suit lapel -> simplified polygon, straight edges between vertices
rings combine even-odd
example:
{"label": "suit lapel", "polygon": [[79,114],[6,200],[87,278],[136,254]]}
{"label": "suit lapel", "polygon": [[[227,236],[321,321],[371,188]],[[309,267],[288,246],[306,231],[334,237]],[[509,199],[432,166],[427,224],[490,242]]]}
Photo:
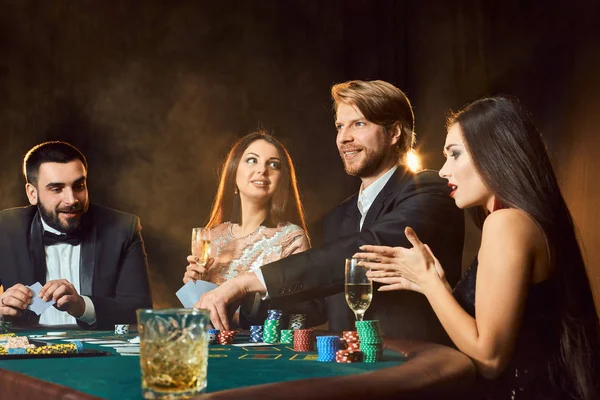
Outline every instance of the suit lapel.
{"label": "suit lapel", "polygon": [[359,232],[360,228],[360,221],[361,215],[359,210],[357,204],[358,195],[354,195],[347,201],[346,206],[346,217],[342,223],[340,231],[342,235],[350,233]]}
{"label": "suit lapel", "polygon": [[93,218],[91,209],[87,212],[89,218],[87,219],[88,226],[83,226],[86,231],[81,244],[80,267],[79,271],[80,287],[80,295],[84,295],[91,296],[93,293],[93,279],[95,267],[97,238],[97,230],[95,225],[93,222],[94,218]]}
{"label": "suit lapel", "polygon": [[46,282],[46,261],[45,250],[42,237],[43,231],[39,213],[36,212],[32,220],[29,235],[29,251],[33,269],[33,276],[34,282],[40,282],[43,286]]}
{"label": "suit lapel", "polygon": [[405,177],[409,172],[400,165],[390,178],[386,184],[377,196],[368,211],[363,224],[363,229],[364,229],[374,222],[380,214],[389,196],[397,190],[399,185],[404,181]]}

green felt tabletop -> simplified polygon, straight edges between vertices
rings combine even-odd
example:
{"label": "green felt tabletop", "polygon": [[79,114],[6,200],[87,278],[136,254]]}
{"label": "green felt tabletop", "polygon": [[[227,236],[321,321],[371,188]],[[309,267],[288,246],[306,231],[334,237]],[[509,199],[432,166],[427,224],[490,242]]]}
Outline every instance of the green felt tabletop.
{"label": "green felt tabletop", "polygon": [[[316,362],[317,352],[304,353],[294,352],[292,345],[279,345],[271,347],[242,347],[215,345],[210,345],[207,392],[211,392],[259,384],[320,377],[329,377],[362,373],[401,364],[405,359],[399,354],[388,350],[384,351],[384,361],[375,364],[359,363],[345,364]],[[14,371],[47,381],[70,387],[79,391],[110,399],[141,399],[139,356],[122,356],[115,352],[113,348],[96,345],[84,342],[84,347],[109,351],[113,355],[101,357],[89,357],[0,360],[0,368]],[[136,334],[118,335],[108,331],[69,331],[67,338],[100,338],[108,340],[130,338]],[[18,335],[38,334],[46,332],[21,331]],[[51,342],[61,343],[60,339]]]}

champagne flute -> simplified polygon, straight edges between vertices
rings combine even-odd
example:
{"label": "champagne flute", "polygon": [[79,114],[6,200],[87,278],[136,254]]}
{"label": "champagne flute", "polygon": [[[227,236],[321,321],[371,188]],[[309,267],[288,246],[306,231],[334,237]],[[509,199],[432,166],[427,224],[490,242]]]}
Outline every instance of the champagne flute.
{"label": "champagne flute", "polygon": [[[202,267],[205,266],[210,256],[210,245],[211,241],[210,236],[210,229],[203,227],[196,227],[192,229],[192,234],[191,247],[192,255],[198,258],[197,264]],[[200,274],[200,280],[202,280],[202,274]]]}
{"label": "champagne flute", "polygon": [[358,265],[359,260],[353,258],[345,260],[345,297],[350,309],[352,309],[355,315],[357,321],[362,321],[364,314],[369,307],[370,306],[373,294],[373,288],[372,281],[369,280],[366,275],[369,269],[366,267]]}

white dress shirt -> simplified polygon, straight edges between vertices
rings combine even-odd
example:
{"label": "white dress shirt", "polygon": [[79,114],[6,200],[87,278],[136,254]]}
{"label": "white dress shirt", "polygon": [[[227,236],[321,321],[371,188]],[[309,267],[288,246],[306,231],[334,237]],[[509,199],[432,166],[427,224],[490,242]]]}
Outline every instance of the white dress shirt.
{"label": "white dress shirt", "polygon": [[[73,245],[66,243],[58,243],[50,246],[44,246],[46,259],[46,282],[58,279],[66,279],[74,286],[78,294],[80,294],[80,261],[81,245]],[[61,311],[54,307],[49,307],[40,317],[39,323],[45,325],[73,325],[77,324],[76,319],[66,312]],[[85,303],[85,309],[84,314],[78,319],[88,324],[94,324],[96,321],[95,309],[92,300],[87,296],[82,296]],[[63,233],[49,226],[43,219],[41,219],[44,230],[59,235]]]}
{"label": "white dress shirt", "polygon": [[[396,170],[398,166],[394,166],[370,185],[363,190],[361,186],[357,202],[358,209],[361,214],[360,227],[361,231],[366,216],[373,202]],[[262,271],[262,266],[254,271],[261,284],[266,288],[265,280]],[[268,292],[265,292],[265,296],[261,296],[263,300],[269,299]]]}
{"label": "white dress shirt", "polygon": [[394,166],[365,189],[362,189],[362,185],[358,196],[357,205],[359,212],[361,213],[360,228],[361,232],[364,222],[365,218],[372,204],[383,188],[387,183],[397,168],[397,166]]}

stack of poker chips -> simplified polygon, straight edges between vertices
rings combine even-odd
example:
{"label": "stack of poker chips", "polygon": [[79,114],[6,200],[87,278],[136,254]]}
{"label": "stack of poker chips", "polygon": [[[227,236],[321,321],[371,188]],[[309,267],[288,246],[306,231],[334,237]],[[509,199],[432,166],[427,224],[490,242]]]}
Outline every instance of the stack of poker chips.
{"label": "stack of poker chips", "polygon": [[33,344],[31,344],[26,336],[8,336],[3,344],[3,347],[8,350],[10,349],[21,348],[33,348],[36,346]]}
{"label": "stack of poker chips", "polygon": [[56,344],[31,348],[26,348],[26,354],[63,354],[78,353],[83,351],[83,344],[79,341],[72,341],[74,342],[63,344]]}
{"label": "stack of poker chips", "polygon": [[357,331],[343,331],[343,339],[339,340],[347,345],[341,347],[341,349],[336,352],[336,362],[341,363],[347,363],[360,362],[362,359],[362,354],[360,351],[360,345],[358,333]]}
{"label": "stack of poker chips", "polygon": [[301,329],[305,329],[306,325],[306,314],[290,314],[289,319],[289,329],[296,330]]}
{"label": "stack of poker chips", "polygon": [[381,360],[383,355],[383,340],[379,323],[377,320],[369,320],[365,321],[356,321],[356,325],[360,341],[360,348],[363,358],[363,362],[369,363],[373,363]]}
{"label": "stack of poker chips", "polygon": [[359,351],[360,349],[360,344],[359,335],[357,331],[344,331],[343,334],[343,339],[346,344],[346,349],[352,350],[355,351]]}
{"label": "stack of poker chips", "polygon": [[340,341],[338,336],[317,336],[317,346],[318,356],[317,361],[322,362],[331,362],[336,361],[336,353],[339,349]]}
{"label": "stack of poker chips", "polygon": [[220,330],[216,329],[209,329],[208,332],[208,336],[209,344],[217,344],[218,342],[218,336],[220,332]]}
{"label": "stack of poker chips", "polygon": [[263,332],[263,342],[268,343],[279,343],[280,339],[281,320],[283,314],[281,310],[268,310],[267,320],[265,320]]}
{"label": "stack of poker chips", "polygon": [[300,329],[298,330],[294,330],[294,351],[299,352],[308,352],[313,350],[313,336],[314,334],[312,329]]}
{"label": "stack of poker chips", "polygon": [[294,342],[294,331],[293,329],[289,329],[287,330],[281,330],[281,334],[280,341],[283,344],[293,344]]}
{"label": "stack of poker chips", "polygon": [[77,340],[70,343],[62,344],[55,344],[36,347],[32,344],[29,343],[26,337],[21,337],[25,340],[21,343],[16,343],[8,344],[5,346],[0,346],[0,354],[4,355],[7,354],[11,355],[30,354],[60,354],[79,353],[83,351],[83,345],[81,341]]}
{"label": "stack of poker chips", "polygon": [[251,326],[250,327],[250,337],[249,341],[254,343],[258,343],[263,341],[263,326],[261,325],[253,325]]}
{"label": "stack of poker chips", "polygon": [[223,330],[221,331],[220,331],[217,337],[217,340],[219,344],[224,345],[231,345],[237,333],[237,331],[233,330]]}

